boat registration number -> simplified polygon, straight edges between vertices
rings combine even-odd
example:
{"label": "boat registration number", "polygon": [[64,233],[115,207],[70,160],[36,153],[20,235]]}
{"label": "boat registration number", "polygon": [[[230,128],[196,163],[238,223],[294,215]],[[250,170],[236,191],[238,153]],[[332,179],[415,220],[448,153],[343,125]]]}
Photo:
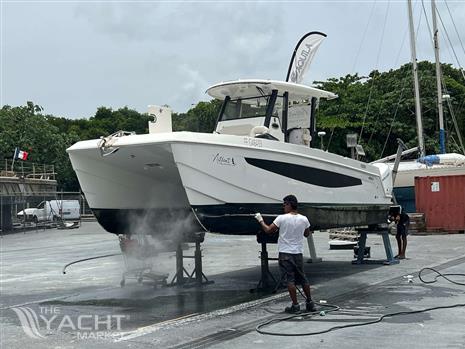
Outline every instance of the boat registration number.
{"label": "boat registration number", "polygon": [[262,147],[262,140],[248,137],[244,137],[244,144],[245,144],[252,147]]}

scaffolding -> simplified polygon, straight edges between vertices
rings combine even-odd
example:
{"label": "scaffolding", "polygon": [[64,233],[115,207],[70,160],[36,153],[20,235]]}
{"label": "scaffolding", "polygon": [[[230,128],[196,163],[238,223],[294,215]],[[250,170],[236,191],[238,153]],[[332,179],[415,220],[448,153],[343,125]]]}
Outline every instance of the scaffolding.
{"label": "scaffolding", "polygon": [[10,159],[5,159],[0,162],[0,177],[21,178],[44,180],[50,180],[55,181],[55,174],[56,176],[54,165],[41,164],[31,163],[26,163],[23,161],[18,162]]}

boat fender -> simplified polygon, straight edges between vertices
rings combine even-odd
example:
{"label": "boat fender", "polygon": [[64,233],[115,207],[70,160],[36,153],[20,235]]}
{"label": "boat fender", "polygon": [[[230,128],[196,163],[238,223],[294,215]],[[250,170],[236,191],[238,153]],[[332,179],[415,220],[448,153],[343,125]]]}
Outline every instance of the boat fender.
{"label": "boat fender", "polygon": [[439,164],[440,162],[440,158],[436,155],[429,155],[419,158],[417,161],[419,162],[428,165],[426,166],[431,166],[434,164]]}
{"label": "boat fender", "polygon": [[430,155],[422,157],[418,159],[418,162],[425,164],[428,166],[431,166],[435,164],[450,165],[454,165],[456,166],[465,164],[465,156],[460,154],[452,153],[448,153],[450,154],[444,154]]}

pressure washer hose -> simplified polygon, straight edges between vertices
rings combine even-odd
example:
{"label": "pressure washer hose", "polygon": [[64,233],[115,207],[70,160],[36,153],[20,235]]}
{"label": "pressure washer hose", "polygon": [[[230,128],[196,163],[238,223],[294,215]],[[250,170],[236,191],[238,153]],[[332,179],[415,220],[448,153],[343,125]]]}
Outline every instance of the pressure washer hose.
{"label": "pressure washer hose", "polygon": [[[368,321],[350,324],[335,326],[324,330],[296,333],[283,332],[267,330],[262,329],[270,325],[297,318],[301,318],[303,320],[311,320],[311,317],[318,314],[318,312],[309,312],[290,315],[285,317],[273,318],[256,326],[256,331],[261,334],[279,336],[309,336],[322,334],[338,330],[347,328],[364,326],[382,322],[384,319],[396,316],[410,315],[443,309],[451,309],[461,307],[465,307],[465,303],[459,303],[455,304],[443,306],[438,306],[417,310],[394,312],[396,313],[389,313]],[[441,277],[453,284],[461,286],[465,286],[465,283],[455,281],[450,279],[451,276],[458,277],[465,277],[465,273],[442,273],[433,268],[426,267],[420,270],[418,274],[418,277],[422,283],[429,284],[435,283]],[[320,315],[324,315],[327,313],[336,311],[340,309],[338,306],[328,304],[320,305],[320,307],[329,307],[329,310],[319,311]],[[429,281],[424,279],[421,274],[428,270],[436,274],[434,278]],[[299,288],[296,289],[302,294]]]}
{"label": "pressure washer hose", "polygon": [[63,268],[62,273],[65,274],[66,274],[66,268],[71,265],[76,264],[80,262],[97,259],[109,257],[123,254],[121,253],[115,253],[113,254],[103,255],[101,256],[93,257],[82,259],[66,264]]}

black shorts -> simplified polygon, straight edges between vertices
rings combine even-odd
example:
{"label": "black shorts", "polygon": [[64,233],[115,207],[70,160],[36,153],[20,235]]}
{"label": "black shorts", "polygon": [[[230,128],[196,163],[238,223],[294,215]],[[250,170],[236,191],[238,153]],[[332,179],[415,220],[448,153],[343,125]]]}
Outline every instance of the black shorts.
{"label": "black shorts", "polygon": [[282,276],[284,280],[288,283],[306,285],[304,284],[308,284],[308,281],[303,270],[303,254],[295,254],[285,253],[279,252],[279,264]]}
{"label": "black shorts", "polygon": [[408,228],[406,226],[402,225],[397,225],[397,232],[396,237],[406,237],[408,234]]}

